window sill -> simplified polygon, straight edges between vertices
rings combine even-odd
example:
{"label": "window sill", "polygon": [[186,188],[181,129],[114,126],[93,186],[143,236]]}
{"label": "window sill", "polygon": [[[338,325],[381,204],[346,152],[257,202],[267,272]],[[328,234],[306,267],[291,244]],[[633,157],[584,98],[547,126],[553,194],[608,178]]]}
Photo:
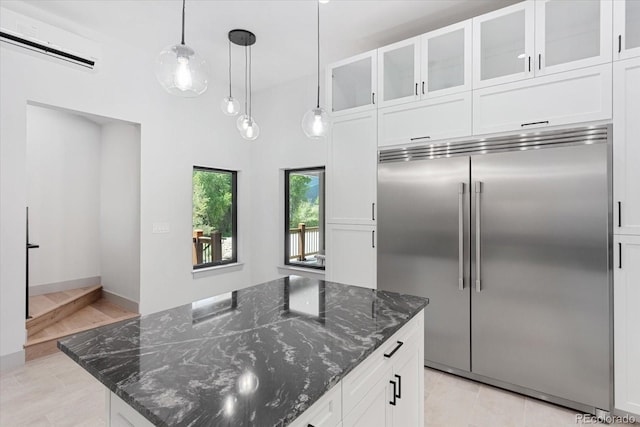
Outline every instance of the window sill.
{"label": "window sill", "polygon": [[286,265],[281,265],[277,267],[280,274],[289,275],[291,274],[300,275],[312,278],[323,279],[325,278],[325,270],[316,269],[312,268],[306,268],[298,266]]}
{"label": "window sill", "polygon": [[238,271],[242,270],[244,267],[244,263],[231,263],[221,265],[192,270],[192,274],[194,279],[215,275]]}

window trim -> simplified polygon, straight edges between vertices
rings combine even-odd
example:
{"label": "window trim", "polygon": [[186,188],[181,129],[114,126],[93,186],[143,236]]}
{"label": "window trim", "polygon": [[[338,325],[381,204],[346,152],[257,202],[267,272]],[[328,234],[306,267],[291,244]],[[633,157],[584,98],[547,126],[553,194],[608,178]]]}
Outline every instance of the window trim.
{"label": "window trim", "polygon": [[[225,266],[231,264],[238,264],[238,241],[237,234],[238,230],[237,217],[237,179],[238,171],[218,168],[214,168],[194,165],[192,169],[191,192],[193,200],[193,172],[198,171],[221,173],[227,173],[231,174],[232,186],[231,184],[232,202],[231,206],[232,212],[232,255],[231,259],[194,265],[192,263],[192,268],[193,272],[203,269],[209,269],[213,267]],[[192,218],[193,216],[193,201],[192,203]],[[193,219],[191,229],[193,230]]]}
{"label": "window trim", "polygon": [[322,266],[311,265],[307,265],[296,263],[291,263],[288,256],[290,251],[289,231],[290,190],[289,192],[290,174],[292,173],[310,171],[321,171],[325,173],[323,188],[324,194],[323,198],[324,202],[322,208],[323,213],[322,218],[325,220],[322,226],[326,237],[326,214],[324,214],[326,201],[326,166],[311,166],[301,168],[285,169],[284,184],[284,224],[284,251],[283,255],[284,259],[284,268],[292,267],[306,269],[324,271],[326,270],[326,264]]}

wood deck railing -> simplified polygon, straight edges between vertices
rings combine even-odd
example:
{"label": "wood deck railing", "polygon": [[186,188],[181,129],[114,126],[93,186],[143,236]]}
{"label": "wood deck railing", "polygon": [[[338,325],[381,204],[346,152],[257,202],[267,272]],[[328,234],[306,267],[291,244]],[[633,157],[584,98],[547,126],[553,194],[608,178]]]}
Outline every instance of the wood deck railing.
{"label": "wood deck railing", "polygon": [[300,223],[297,228],[291,228],[289,231],[289,256],[291,260],[295,258],[299,261],[305,261],[307,255],[314,255],[319,253],[320,243],[320,236],[319,227],[306,227],[305,223]]}
{"label": "wood deck railing", "polygon": [[198,230],[193,230],[193,236],[192,259],[193,265],[198,265],[222,260],[222,237],[219,231],[215,230],[208,236],[204,236],[203,230]]}

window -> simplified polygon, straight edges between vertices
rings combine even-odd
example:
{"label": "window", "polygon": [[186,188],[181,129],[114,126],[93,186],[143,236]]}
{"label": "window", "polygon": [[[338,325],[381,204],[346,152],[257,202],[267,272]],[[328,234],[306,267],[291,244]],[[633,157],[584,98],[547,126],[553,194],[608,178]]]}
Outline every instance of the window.
{"label": "window", "polygon": [[192,175],[193,191],[192,223],[193,229],[192,262],[195,269],[237,262],[237,172],[194,166]]}
{"label": "window", "polygon": [[284,256],[285,264],[320,269],[324,270],[325,252],[325,226],[324,222],[325,178],[325,171],[323,167],[305,169],[285,170],[285,252]]}

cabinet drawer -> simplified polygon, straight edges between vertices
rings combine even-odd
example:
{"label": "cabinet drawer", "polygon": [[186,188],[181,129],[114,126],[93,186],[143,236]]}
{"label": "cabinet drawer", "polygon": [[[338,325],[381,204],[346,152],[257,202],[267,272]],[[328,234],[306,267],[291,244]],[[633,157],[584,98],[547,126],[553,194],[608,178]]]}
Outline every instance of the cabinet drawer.
{"label": "cabinet drawer", "polygon": [[311,425],[314,427],[334,427],[338,426],[342,418],[342,400],[341,383],[338,383],[321,398],[316,402],[289,426],[292,427],[307,427]]}
{"label": "cabinet drawer", "polygon": [[526,81],[506,84],[474,91],[473,98],[473,134],[481,134],[533,128],[599,120],[606,120],[612,118],[612,92],[611,83],[612,73],[611,64],[604,65],[542,77]]}
{"label": "cabinet drawer", "polygon": [[414,143],[422,143],[437,140],[467,136],[471,135],[472,127],[471,122],[472,116],[471,109],[472,105],[471,92],[464,92],[458,94],[440,97],[414,103],[384,108],[378,111],[378,130],[379,146]]}
{"label": "cabinet drawer", "polygon": [[[379,348],[342,380],[342,409],[344,419],[373,387],[383,378],[390,378],[393,367],[393,363],[397,360],[403,358],[406,353],[416,350],[415,346],[423,332],[419,327],[422,314],[419,314],[391,337]],[[397,348],[391,357],[385,357],[385,354],[390,354]],[[398,342],[403,342],[400,347]]]}
{"label": "cabinet drawer", "polygon": [[109,419],[106,425],[113,427],[151,427],[154,425],[116,395],[107,389],[106,391],[107,407],[107,412]]}

